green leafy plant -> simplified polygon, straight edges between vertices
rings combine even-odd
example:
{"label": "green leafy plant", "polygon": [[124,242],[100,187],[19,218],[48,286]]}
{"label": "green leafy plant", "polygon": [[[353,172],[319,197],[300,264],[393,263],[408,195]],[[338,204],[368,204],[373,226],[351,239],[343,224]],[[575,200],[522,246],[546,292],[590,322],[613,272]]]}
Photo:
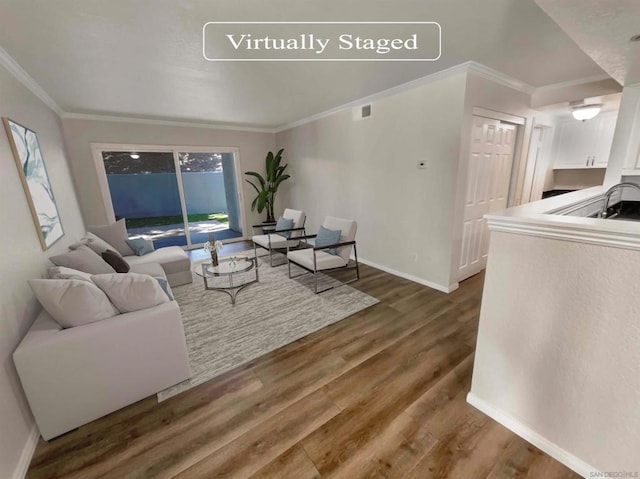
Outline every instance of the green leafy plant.
{"label": "green leafy plant", "polygon": [[246,179],[246,181],[256,190],[257,194],[251,205],[252,211],[257,210],[261,214],[266,208],[267,216],[266,222],[275,222],[274,206],[276,195],[279,187],[281,183],[291,176],[284,173],[288,165],[287,164],[281,165],[283,149],[281,149],[274,155],[273,152],[268,152],[266,159],[266,178],[259,173],[252,171],[247,172],[244,174],[257,178],[258,184]]}

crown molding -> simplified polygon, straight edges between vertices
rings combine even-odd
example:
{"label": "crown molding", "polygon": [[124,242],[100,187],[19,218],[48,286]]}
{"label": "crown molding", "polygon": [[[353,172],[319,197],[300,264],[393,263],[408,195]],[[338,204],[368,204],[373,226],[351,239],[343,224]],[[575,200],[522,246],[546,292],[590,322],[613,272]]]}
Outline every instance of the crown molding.
{"label": "crown molding", "polygon": [[7,51],[0,46],[0,64],[10,72],[19,82],[33,93],[59,116],[62,116],[63,112],[61,108],[17,62],[11,57]]}
{"label": "crown molding", "polygon": [[466,64],[460,64],[417,79],[361,98],[330,109],[296,121],[279,126],[275,129],[277,133],[321,119],[339,112],[363,105],[375,101],[434,82],[459,74],[467,72]]}
{"label": "crown molding", "polygon": [[476,74],[484,78],[495,82],[502,85],[529,95],[533,94],[536,88],[522,81],[489,67],[474,61],[469,61],[462,65],[467,65],[468,72]]}
{"label": "crown molding", "polygon": [[205,128],[219,130],[224,130],[261,133],[274,133],[277,131],[272,128],[252,127],[237,125],[209,123],[205,123],[182,121],[165,120],[107,115],[89,114],[62,112],[61,118],[65,119],[114,122],[140,124],[164,126],[200,128]]}
{"label": "crown molding", "polygon": [[535,88],[535,93],[548,91],[558,89],[571,87],[595,82],[607,80],[616,80],[605,73],[594,75],[589,77],[585,77],[581,79],[567,81],[550,84]]}
{"label": "crown molding", "polygon": [[225,124],[205,123],[138,118],[65,112],[48,94],[17,62],[5,49],[0,46],[0,65],[7,69],[17,80],[57,114],[60,118],[67,119],[76,119],[100,121],[125,122],[131,123],[170,126],[198,128],[206,128],[220,130],[227,130],[247,132],[268,133],[274,134],[276,130],[272,128],[253,127]]}
{"label": "crown molding", "polygon": [[0,47],[0,65],[4,66],[14,77],[63,119],[72,119],[96,121],[104,121],[166,126],[198,128],[261,133],[277,133],[321,119],[339,112],[379,100],[424,85],[442,80],[462,73],[473,73],[479,76],[520,92],[531,95],[536,92],[577,85],[609,79],[609,75],[605,73],[581,79],[558,83],[536,88],[524,82],[475,61],[469,61],[353,101],[344,104],[296,121],[275,127],[256,127],[219,123],[181,121],[119,116],[65,112],[29,74],[9,55],[7,51]]}
{"label": "crown molding", "polygon": [[469,61],[408,82],[333,108],[297,121],[282,125],[276,128],[274,132],[278,133],[287,130],[324,118],[333,114],[379,100],[406,91],[431,83],[435,82],[460,74],[469,73],[473,73],[502,85],[530,95],[535,91],[534,87],[482,64],[473,61]]}

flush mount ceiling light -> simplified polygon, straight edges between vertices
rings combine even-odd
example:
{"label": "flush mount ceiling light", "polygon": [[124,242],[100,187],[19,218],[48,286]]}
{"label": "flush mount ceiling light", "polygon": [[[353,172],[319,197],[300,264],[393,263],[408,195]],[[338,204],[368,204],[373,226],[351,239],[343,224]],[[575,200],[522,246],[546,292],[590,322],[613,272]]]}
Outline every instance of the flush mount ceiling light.
{"label": "flush mount ceiling light", "polygon": [[572,110],[572,114],[574,118],[578,120],[583,121],[589,120],[593,118],[601,111],[602,105],[598,104],[594,104],[592,105],[587,105],[575,107]]}
{"label": "flush mount ceiling light", "polygon": [[136,153],[131,153],[130,156],[132,159],[139,159],[140,157],[140,155]]}

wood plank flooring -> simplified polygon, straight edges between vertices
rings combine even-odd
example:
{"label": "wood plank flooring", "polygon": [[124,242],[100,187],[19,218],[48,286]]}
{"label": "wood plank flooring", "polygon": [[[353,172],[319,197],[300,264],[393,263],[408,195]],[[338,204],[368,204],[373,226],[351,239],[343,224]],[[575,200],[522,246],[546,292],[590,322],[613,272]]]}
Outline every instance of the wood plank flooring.
{"label": "wood plank flooring", "polygon": [[[351,285],[379,299],[380,303],[162,403],[150,397],[49,442],[40,441],[27,475],[28,479],[82,478],[332,478],[545,478],[575,478],[579,476],[464,402],[470,385],[483,278],[480,274],[462,283],[460,289],[447,295],[369,267],[361,266],[361,280]],[[248,249],[246,242],[226,246],[224,253]],[[192,258],[201,257],[202,252],[192,252]]]}

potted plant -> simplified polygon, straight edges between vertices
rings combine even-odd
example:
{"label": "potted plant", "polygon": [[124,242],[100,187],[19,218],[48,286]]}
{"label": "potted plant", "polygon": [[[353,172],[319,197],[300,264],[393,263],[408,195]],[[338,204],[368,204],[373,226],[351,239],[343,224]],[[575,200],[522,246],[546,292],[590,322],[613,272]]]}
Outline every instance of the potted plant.
{"label": "potted plant", "polygon": [[261,214],[266,208],[267,216],[266,223],[275,222],[274,207],[276,195],[279,187],[281,183],[291,176],[287,174],[283,174],[288,164],[281,165],[283,149],[280,149],[275,155],[270,150],[266,157],[266,178],[259,173],[252,171],[246,172],[245,175],[253,176],[258,180],[259,186],[248,179],[246,181],[256,190],[257,194],[251,205],[251,211],[257,210]]}

